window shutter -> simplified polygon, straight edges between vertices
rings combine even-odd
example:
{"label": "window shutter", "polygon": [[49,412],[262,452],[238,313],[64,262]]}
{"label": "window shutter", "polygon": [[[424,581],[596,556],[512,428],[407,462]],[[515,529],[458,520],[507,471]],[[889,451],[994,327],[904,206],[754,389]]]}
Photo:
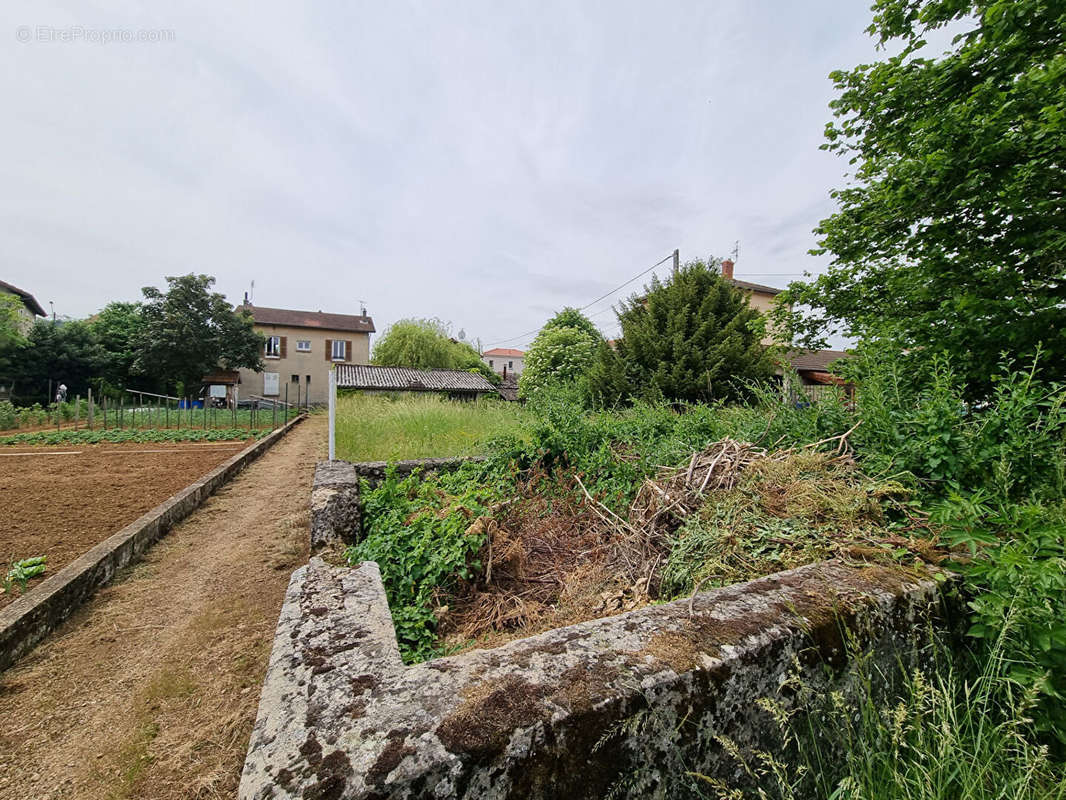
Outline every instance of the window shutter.
{"label": "window shutter", "polygon": [[331,361],[332,355],[332,339],[326,339],[325,342],[324,352],[324,356],[326,361]]}
{"label": "window shutter", "polygon": [[287,352],[287,336],[280,336],[280,343],[279,352],[282,359],[286,358]]}
{"label": "window shutter", "polygon": [[353,343],[352,340],[345,340],[345,361],[347,362],[352,360],[352,347]]}

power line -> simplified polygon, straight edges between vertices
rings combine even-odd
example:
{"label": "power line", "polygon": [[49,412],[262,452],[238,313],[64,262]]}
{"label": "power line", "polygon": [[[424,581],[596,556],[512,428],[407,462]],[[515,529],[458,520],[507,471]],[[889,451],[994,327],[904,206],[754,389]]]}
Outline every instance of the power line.
{"label": "power line", "polygon": [[621,284],[619,286],[588,304],[582,307],[579,311],[583,311],[618,291],[620,289],[631,283],[654,269],[674,257],[673,252],[671,254],[637,275]]}
{"label": "power line", "polygon": [[[674,257],[674,253],[671,254],[631,278],[595,300],[580,308],[579,311],[584,311],[599,302],[643,276]],[[543,325],[535,329],[525,333],[488,343],[486,346],[491,347],[501,344],[518,340],[530,335],[538,333]],[[608,309],[595,314],[603,313]]]}

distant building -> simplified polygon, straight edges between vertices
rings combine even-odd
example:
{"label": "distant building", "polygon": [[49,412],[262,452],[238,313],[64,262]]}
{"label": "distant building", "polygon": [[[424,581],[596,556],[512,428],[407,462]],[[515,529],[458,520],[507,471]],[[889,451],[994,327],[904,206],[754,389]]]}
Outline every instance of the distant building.
{"label": "distant building", "polygon": [[8,294],[17,296],[22,304],[19,310],[19,326],[23,333],[28,332],[37,317],[46,317],[45,311],[32,294],[10,284],[0,280],[0,294]]}
{"label": "distant building", "polygon": [[[780,294],[783,290],[742,280],[734,279],[734,261],[727,259],[722,262],[721,269],[723,278],[731,284],[747,293],[750,307],[765,315],[771,310],[775,296]],[[763,340],[763,344],[769,345],[774,342],[773,337],[768,334]]]}
{"label": "distant building", "polygon": [[497,390],[483,375],[465,370],[433,369],[426,370],[404,367],[357,365],[337,365],[337,388],[358,390],[373,393],[405,392],[436,393],[459,399],[470,399],[484,395],[496,394]]}
{"label": "distant building", "polygon": [[365,316],[269,308],[246,303],[236,308],[237,312],[247,311],[253,317],[255,330],[266,337],[263,354],[264,370],[260,372],[244,369],[240,370],[239,398],[244,399],[252,395],[285,400],[287,394],[289,403],[325,404],[328,399],[328,375],[332,365],[369,364],[370,336],[375,330],[372,318]]}
{"label": "distant building", "polygon": [[496,373],[506,376],[513,375],[517,376],[522,373],[524,366],[524,351],[510,348],[495,348],[485,351],[482,355],[482,360]]}

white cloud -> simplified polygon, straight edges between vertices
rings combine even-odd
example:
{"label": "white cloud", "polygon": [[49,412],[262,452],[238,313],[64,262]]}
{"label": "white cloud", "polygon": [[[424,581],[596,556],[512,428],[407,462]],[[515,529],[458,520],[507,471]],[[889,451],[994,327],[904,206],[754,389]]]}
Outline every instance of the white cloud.
{"label": "white cloud", "polygon": [[[684,259],[726,253],[741,240],[738,276],[778,285],[820,265],[805,253],[845,165],[818,150],[832,92],[827,73],[875,57],[862,3],[850,9],[828,0],[800,5],[733,1],[718,3],[340,3],[319,5],[240,3],[86,5],[9,2],[0,14],[0,87],[9,107],[0,134],[6,157],[0,167],[0,229],[5,257],[1,278],[27,289],[62,313],[85,316],[111,300],[137,298],[142,285],[162,285],[164,275],[196,270],[218,276],[218,287],[236,301],[254,278],[260,304],[354,313],[365,299],[380,328],[404,316],[439,316],[490,342],[535,328],[552,308],[584,304],[679,247]],[[173,41],[154,43],[19,43],[14,32],[21,25],[173,30]]]}

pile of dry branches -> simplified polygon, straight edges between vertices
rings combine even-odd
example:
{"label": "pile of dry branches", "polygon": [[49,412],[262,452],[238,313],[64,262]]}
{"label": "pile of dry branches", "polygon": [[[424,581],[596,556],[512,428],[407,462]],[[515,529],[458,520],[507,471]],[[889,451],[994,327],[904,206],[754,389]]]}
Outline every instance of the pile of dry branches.
{"label": "pile of dry branches", "polygon": [[800,448],[770,451],[753,444],[725,438],[692,455],[687,465],[674,468],[665,467],[642,484],[625,519],[592,496],[577,474],[572,483],[583,492],[585,504],[556,496],[549,502],[530,484],[524,496],[495,518],[475,521],[479,533],[488,533],[481,575],[443,603],[438,612],[443,632],[455,642],[506,636],[509,631],[523,634],[638,607],[658,597],[660,570],[668,556],[672,533],[706,502],[710,493],[733,490],[744,473],[759,465],[784,462],[798,452],[837,444],[824,458],[834,462],[850,462],[849,432]]}

